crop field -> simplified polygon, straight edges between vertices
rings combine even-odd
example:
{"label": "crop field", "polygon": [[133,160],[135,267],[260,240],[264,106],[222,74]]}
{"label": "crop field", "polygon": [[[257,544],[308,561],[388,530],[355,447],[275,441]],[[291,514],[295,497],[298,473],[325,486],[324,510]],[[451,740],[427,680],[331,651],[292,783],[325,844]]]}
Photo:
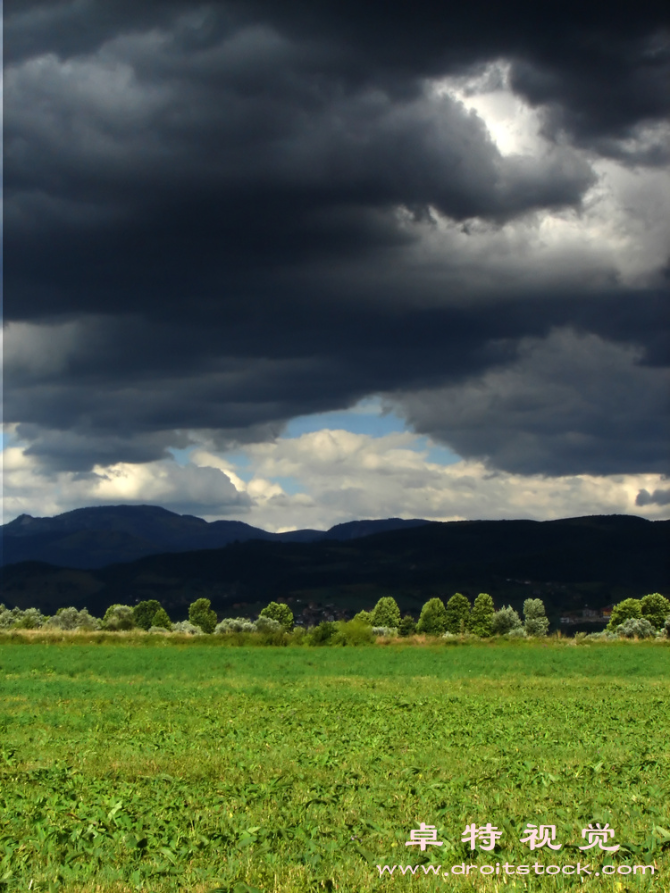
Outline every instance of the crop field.
{"label": "crop field", "polygon": [[[466,645],[343,647],[208,647],[203,641],[177,644],[154,637],[110,641],[74,636],[52,643],[15,636],[0,640],[0,889],[8,891],[228,891],[232,893],[320,891],[552,890],[670,891],[670,647],[662,643],[621,642],[571,646],[557,642],[483,643]],[[556,827],[535,850],[522,841],[529,823]],[[598,824],[614,831],[593,839],[581,834]],[[475,825],[476,839],[463,841],[465,829]],[[499,836],[486,841],[486,825]]]}

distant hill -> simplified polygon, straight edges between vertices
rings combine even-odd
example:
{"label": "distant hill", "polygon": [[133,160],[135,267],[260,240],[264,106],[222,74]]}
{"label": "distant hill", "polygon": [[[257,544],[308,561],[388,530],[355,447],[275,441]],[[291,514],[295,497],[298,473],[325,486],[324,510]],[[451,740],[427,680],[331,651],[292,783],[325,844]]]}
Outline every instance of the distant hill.
{"label": "distant hill", "polygon": [[158,554],[220,548],[234,542],[261,540],[284,542],[311,542],[321,539],[353,539],[373,533],[426,524],[426,521],[394,519],[356,521],[337,525],[328,531],[303,530],[274,534],[239,521],[222,521],[209,522],[194,516],[177,514],[156,506],[135,506],[121,505],[81,508],[50,518],[36,518],[25,514],[0,527],[2,546],[0,564],[5,565],[26,561],[38,561],[69,568],[92,569],[119,562],[131,562],[143,557]]}
{"label": "distant hill", "polygon": [[670,594],[669,547],[670,521],[651,521],[629,516],[593,516],[555,521],[476,521],[416,524],[352,539],[332,539],[330,533],[312,542],[287,542],[275,537],[231,543],[224,548],[148,556],[135,561],[89,570],[60,568],[34,561],[7,565],[2,571],[3,602],[24,608],[33,605],[50,614],[63,605],[86,606],[98,616],[113,602],[132,604],[146,598],[158,598],[175,620],[186,616],[188,604],[200,596],[209,597],[220,616],[252,615],[271,600],[286,599],[297,615],[318,620],[325,610],[334,616],[372,606],[381,595],[394,595],[403,609],[416,614],[427,598],[460,591],[472,598],[480,591],[490,592],[497,606],[509,603],[519,608],[526,597],[542,597],[552,615],[589,606],[596,609],[620,599],[655,591]]}

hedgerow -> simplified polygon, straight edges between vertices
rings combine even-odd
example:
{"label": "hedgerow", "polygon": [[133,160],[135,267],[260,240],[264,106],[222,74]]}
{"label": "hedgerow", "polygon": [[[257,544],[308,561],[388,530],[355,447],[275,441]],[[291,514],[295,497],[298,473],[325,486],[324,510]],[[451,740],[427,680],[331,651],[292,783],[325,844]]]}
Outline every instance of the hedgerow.
{"label": "hedgerow", "polygon": [[[490,637],[521,639],[546,636],[550,627],[543,602],[537,598],[526,599],[523,606],[525,623],[509,604],[496,611],[491,597],[484,592],[478,595],[472,608],[464,595],[457,593],[445,605],[441,599],[433,598],[424,603],[418,623],[408,614],[401,618],[397,604],[392,597],[381,597],[372,611],[359,611],[352,620],[324,621],[308,629],[295,625],[291,609],[283,603],[271,602],[255,621],[246,617],[223,618],[219,620],[208,599],[198,599],[189,607],[189,620],[173,622],[159,601],[147,600],[135,606],[116,604],[109,607],[102,619],[92,616],[86,608],[67,607],[59,609],[53,617],[44,616],[38,609],[0,606],[0,631],[25,630],[52,632],[156,633],[197,636],[212,633],[233,643],[331,645],[356,645],[421,636],[421,641],[437,637],[461,642]],[[604,631],[578,634],[579,641],[597,641],[615,638],[641,639],[670,638],[670,601],[657,592],[638,599],[628,598],[613,607],[610,623]],[[374,623],[380,617],[392,620],[394,625]]]}

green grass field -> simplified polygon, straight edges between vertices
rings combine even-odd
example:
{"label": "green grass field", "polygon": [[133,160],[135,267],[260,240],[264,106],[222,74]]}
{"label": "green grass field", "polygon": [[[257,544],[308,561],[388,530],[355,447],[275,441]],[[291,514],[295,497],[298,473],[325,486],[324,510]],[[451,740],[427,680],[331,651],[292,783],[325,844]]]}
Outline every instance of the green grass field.
{"label": "green grass field", "polygon": [[[116,891],[268,891],[477,890],[670,890],[670,648],[667,644],[622,642],[573,647],[558,643],[486,643],[465,646],[334,648],[208,648],[202,641],[179,645],[154,636],[84,645],[85,636],[47,645],[17,636],[0,641],[0,882],[7,890]],[[595,848],[583,853],[581,830],[596,822],[609,824],[621,849],[613,855]],[[527,823],[555,825],[561,850],[531,849],[519,840]],[[460,839],[466,826],[491,823],[503,833],[494,852],[471,848]],[[529,875],[453,875],[450,867],[460,865],[531,865]],[[544,866],[590,865],[591,876],[535,876],[533,864]],[[421,821],[434,826],[441,846],[404,846]],[[381,875],[377,866],[420,866],[415,873]],[[636,865],[655,865],[656,873],[619,874]],[[614,865],[611,879],[594,873]]]}

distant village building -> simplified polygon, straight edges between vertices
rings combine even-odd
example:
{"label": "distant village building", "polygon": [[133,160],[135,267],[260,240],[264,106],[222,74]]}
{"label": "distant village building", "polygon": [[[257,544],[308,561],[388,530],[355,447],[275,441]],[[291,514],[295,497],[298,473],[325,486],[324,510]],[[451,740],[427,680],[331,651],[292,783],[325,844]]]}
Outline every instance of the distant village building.
{"label": "distant village building", "polygon": [[609,621],[613,606],[611,605],[606,608],[599,610],[586,607],[580,611],[571,612],[567,612],[560,617],[560,624],[563,625],[594,622],[592,623],[600,623]]}

